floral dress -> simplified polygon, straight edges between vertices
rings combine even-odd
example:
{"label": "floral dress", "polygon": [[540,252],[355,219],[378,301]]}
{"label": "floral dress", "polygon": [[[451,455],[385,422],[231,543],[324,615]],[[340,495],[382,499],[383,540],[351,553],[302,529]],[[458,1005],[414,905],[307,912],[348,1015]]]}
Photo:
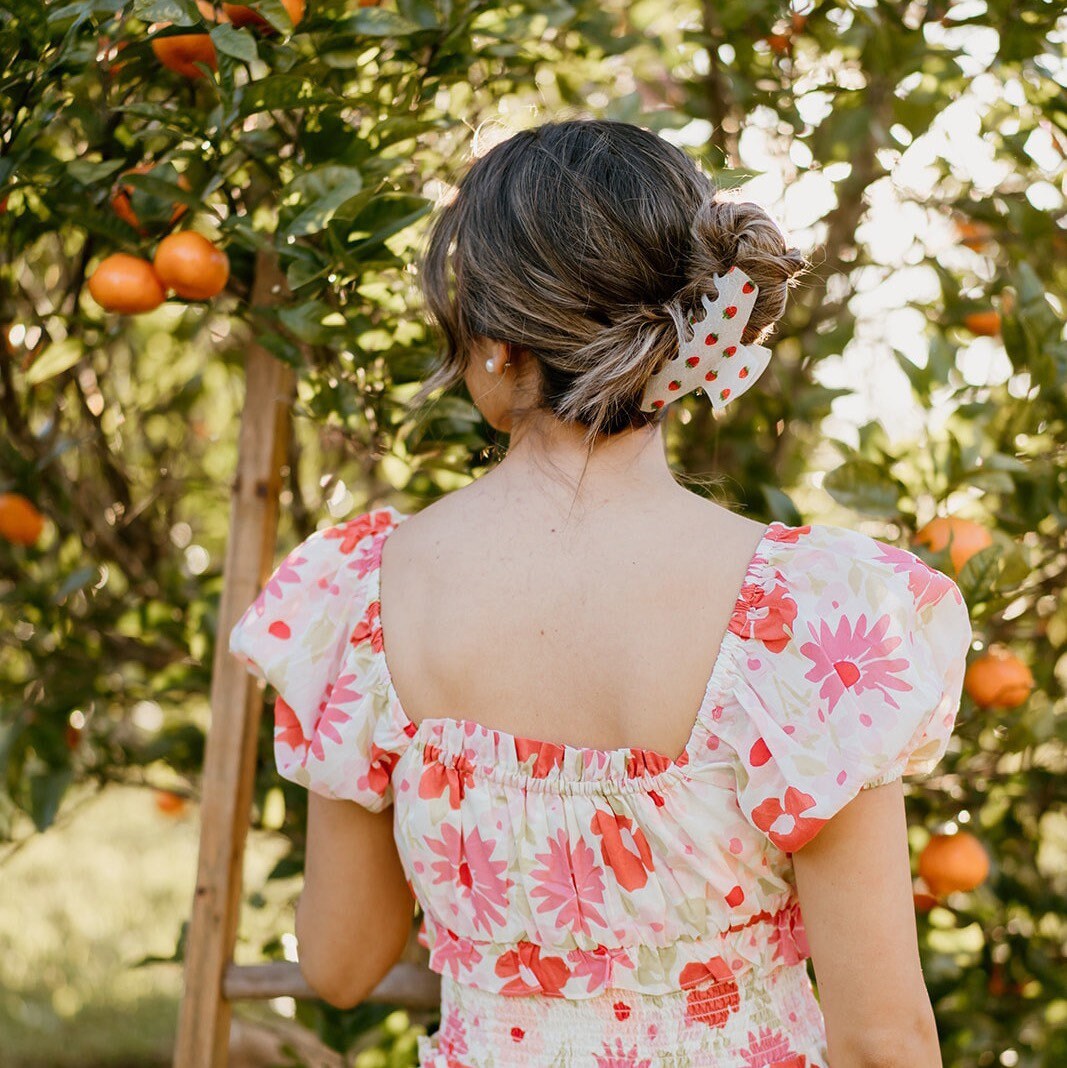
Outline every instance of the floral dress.
{"label": "floral dress", "polygon": [[808,954],[790,857],[861,790],[933,768],[949,745],[973,631],[958,585],[914,554],[849,529],[819,524],[768,524],[749,564],[686,746],[674,756],[636,747],[600,750],[517,736],[449,716],[413,723],[402,708],[388,671],[380,621],[379,565],[384,541],[407,516],[388,505],[313,533],[286,557],[230,634],[229,649],[276,692],[274,750],[279,775],[327,797],[352,800],[376,812],[392,806],[397,849],[423,918],[419,937],[442,980],[441,1027],[418,1044],[421,1068],[496,1068],[543,1065],[601,1068],[827,1068],[825,1029],[805,964]]}

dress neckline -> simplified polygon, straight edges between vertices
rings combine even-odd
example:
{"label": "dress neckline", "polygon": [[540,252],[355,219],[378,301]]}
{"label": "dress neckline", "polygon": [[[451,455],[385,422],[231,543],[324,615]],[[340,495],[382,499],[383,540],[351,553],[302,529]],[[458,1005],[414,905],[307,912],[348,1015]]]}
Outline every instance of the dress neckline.
{"label": "dress neckline", "polygon": [[681,752],[672,758],[655,750],[629,746],[604,749],[518,735],[459,716],[432,716],[415,723],[407,713],[397,691],[388,665],[386,639],[382,625],[381,564],[385,543],[400,524],[414,513],[403,513],[390,504],[384,508],[396,519],[391,527],[375,535],[377,546],[374,563],[369,573],[370,593],[368,604],[378,603],[378,625],[379,637],[376,653],[380,661],[380,671],[390,707],[399,720],[401,728],[412,740],[434,729],[449,727],[481,732],[509,744],[536,748],[555,747],[567,754],[589,754],[612,762],[635,755],[649,758],[650,764],[663,763],[675,768],[687,762],[690,749],[697,737],[713,699],[724,695],[735,642],[740,640],[731,625],[736,614],[745,607],[746,588],[767,563],[763,554],[775,531],[791,529],[776,521],[766,524],[747,565],[732,605],[729,621],[720,641],[703,693]]}

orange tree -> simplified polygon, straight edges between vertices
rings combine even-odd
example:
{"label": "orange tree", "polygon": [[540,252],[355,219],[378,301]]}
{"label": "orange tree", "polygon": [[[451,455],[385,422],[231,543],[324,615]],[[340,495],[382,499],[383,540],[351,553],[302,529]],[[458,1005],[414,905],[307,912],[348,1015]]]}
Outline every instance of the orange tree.
{"label": "orange tree", "polygon": [[[723,424],[700,398],[683,400],[669,430],[669,452],[683,472],[727,472],[726,495],[762,518],[850,523],[915,550],[958,579],[973,613],[976,641],[954,747],[935,776],[909,788],[921,939],[948,1066],[1063,1064],[1064,940],[1063,694],[1067,620],[1064,580],[1067,249],[1063,197],[1066,132],[1055,7],[1035,0],[963,11],[946,4],[828,3],[792,12],[775,3],[479,3],[262,0],[247,7],[173,0],[6,1],[0,12],[0,323],[5,331],[0,358],[0,665],[0,829],[13,843],[63,817],[87,791],[115,780],[159,786],[164,800],[196,794],[241,394],[241,347],[252,332],[298,372],[297,426],[285,474],[282,541],[291,545],[319,524],[385,498],[410,509],[476,476],[494,461],[494,439],[466,397],[446,397],[421,414],[406,407],[433,354],[411,267],[424,221],[478,138],[564,112],[637,120],[679,139],[730,187],[762,171],[759,199],[774,199],[816,263],[783,322],[767,382]],[[304,795],[273,775],[267,716],[253,818],[291,843],[275,877],[300,870]],[[341,1049],[376,1016],[305,1004],[299,1013]],[[269,312],[249,302],[261,270],[280,271]],[[255,948],[280,957],[279,939]]]}

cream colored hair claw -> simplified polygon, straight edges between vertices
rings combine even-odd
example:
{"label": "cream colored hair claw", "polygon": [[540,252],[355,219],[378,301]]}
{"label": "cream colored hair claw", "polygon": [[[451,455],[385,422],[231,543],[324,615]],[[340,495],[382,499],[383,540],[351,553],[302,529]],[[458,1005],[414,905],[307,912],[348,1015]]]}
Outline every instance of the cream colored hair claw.
{"label": "cream colored hair claw", "polygon": [[699,323],[690,317],[695,332],[691,341],[679,336],[679,354],[671,359],[649,381],[642,395],[640,410],[653,411],[697,389],[704,389],[714,409],[720,409],[749,389],[770,363],[771,350],[763,346],[741,344],[741,337],[758,295],[758,288],[744,272],[732,265],[725,274],[714,276],[718,296],[713,302],[706,294],[700,297],[707,313]]}

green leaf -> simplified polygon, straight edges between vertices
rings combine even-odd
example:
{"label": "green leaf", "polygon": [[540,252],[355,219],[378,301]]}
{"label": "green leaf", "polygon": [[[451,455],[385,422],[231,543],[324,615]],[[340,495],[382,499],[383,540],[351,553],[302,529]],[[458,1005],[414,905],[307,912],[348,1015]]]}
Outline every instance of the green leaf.
{"label": "green leaf", "polygon": [[252,83],[244,88],[240,100],[240,115],[245,116],[267,110],[282,110],[343,103],[341,99],[330,91],[318,88],[311,78],[294,75],[275,75]]}
{"label": "green leaf", "polygon": [[194,0],[135,0],[133,7],[133,15],[144,22],[170,22],[179,25],[193,25],[201,23],[203,20]]}
{"label": "green leaf", "polygon": [[284,231],[287,236],[304,236],[321,231],[327,226],[339,208],[363,189],[362,175],[353,167],[327,165],[303,174],[294,179],[285,190],[284,197],[296,192],[303,209],[288,225]]}
{"label": "green leaf", "polygon": [[802,517],[796,505],[788,495],[778,488],[772,485],[763,483],[760,487],[772,519],[791,526],[801,525]]}
{"label": "green leaf", "polygon": [[122,168],[125,163],[121,160],[98,161],[76,160],[66,165],[66,172],[73,180],[82,185],[92,185],[110,177]]}
{"label": "green leaf", "polygon": [[837,502],[856,511],[882,517],[895,517],[898,513],[898,502],[906,493],[906,487],[878,464],[867,460],[852,460],[842,464],[825,476],[823,486]]}
{"label": "green leaf", "polygon": [[30,814],[38,831],[46,830],[54,821],[63,797],[73,778],[73,770],[69,767],[55,768],[29,777]]}
{"label": "green leaf", "polygon": [[30,385],[38,384],[63,372],[76,364],[84,354],[81,342],[75,338],[68,338],[49,345],[30,367],[25,376],[26,383]]}
{"label": "green leaf", "polygon": [[959,573],[958,584],[962,593],[969,604],[986,599],[994,589],[1002,548],[995,544],[986,547],[969,558]]}
{"label": "green leaf", "polygon": [[96,565],[88,565],[77,569],[68,576],[52,596],[53,603],[60,604],[71,594],[93,583],[99,577],[99,570]]}
{"label": "green leaf", "polygon": [[356,34],[369,37],[384,37],[405,35],[422,32],[422,28],[416,23],[392,11],[376,7],[368,7],[361,10],[354,15],[339,22],[334,30],[335,34],[342,36],[349,34]]}
{"label": "green leaf", "polygon": [[229,23],[218,25],[211,29],[210,36],[218,51],[246,63],[252,63],[259,58],[255,40],[250,32],[246,29],[237,29]]}

